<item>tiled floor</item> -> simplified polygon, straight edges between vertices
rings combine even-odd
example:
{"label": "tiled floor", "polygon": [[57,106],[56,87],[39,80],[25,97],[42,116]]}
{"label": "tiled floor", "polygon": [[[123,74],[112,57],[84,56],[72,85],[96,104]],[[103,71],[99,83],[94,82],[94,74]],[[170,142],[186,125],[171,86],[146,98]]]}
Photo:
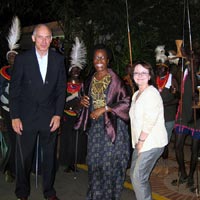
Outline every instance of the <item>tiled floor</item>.
{"label": "tiled floor", "polygon": [[[195,200],[200,199],[200,197],[196,196],[200,193],[193,193],[187,188],[185,183],[179,186],[179,187],[171,185],[172,180],[176,179],[178,176],[178,167],[175,156],[174,145],[174,143],[173,136],[169,146],[169,158],[168,162],[169,170],[169,174],[164,177],[160,177],[154,173],[153,172],[150,178],[154,200]],[[190,145],[191,141],[190,138],[187,138],[185,147],[184,148],[185,156],[185,160],[187,171],[189,170],[190,158],[191,153],[190,148],[191,150]],[[127,170],[127,176],[125,184],[125,187],[131,189],[132,187],[130,181],[129,172]],[[63,179],[62,174],[61,174],[56,177],[62,177],[62,178],[58,178],[56,184],[60,186],[61,185],[68,185],[68,184],[64,182],[60,184],[58,180],[68,180],[69,179]],[[80,195],[76,198],[78,199],[83,199],[84,194],[86,189],[84,187],[82,197]],[[198,164],[199,180],[199,184],[200,182],[200,160]],[[4,193],[9,194],[8,191],[13,190],[10,187],[6,189]],[[2,182],[1,187],[2,189],[2,185],[7,186],[4,181],[1,180],[0,183]],[[66,192],[66,188],[64,188],[63,191],[63,196],[64,198]],[[132,193],[128,195],[133,199],[134,199],[133,194],[134,193]],[[12,195],[12,198],[4,199],[5,200],[9,200],[14,199],[14,195]],[[196,173],[195,174],[195,183],[197,178]],[[84,166],[84,170],[87,170],[86,166]],[[4,190],[1,190],[0,193],[3,193]],[[87,178],[87,176],[85,175],[86,178],[83,178],[83,180]],[[60,191],[61,195],[62,197],[62,191]],[[125,199],[129,199],[127,196]],[[32,192],[34,193],[32,194],[38,194],[36,193]],[[76,185],[73,187],[76,188]],[[159,165],[158,163],[157,166]],[[124,191],[127,192],[129,191]]]}
{"label": "tiled floor", "polygon": [[[172,180],[177,179],[178,175],[178,167],[175,156],[174,146],[174,142],[173,137],[172,139],[169,146],[169,158],[168,162],[169,170],[169,174],[163,177],[160,177],[154,173],[152,173],[150,180],[151,182],[153,194],[156,194],[161,197],[155,198],[158,199],[181,200],[193,200],[200,199],[199,194],[199,192],[195,191],[196,192],[191,192],[189,188],[184,184],[179,185],[179,188],[178,186],[174,186],[171,184]],[[190,148],[191,140],[189,137],[186,139],[186,143],[184,148],[185,158],[185,162],[187,171],[189,171],[189,168],[191,151]],[[198,172],[199,176],[198,178],[200,184],[200,162],[199,160],[198,165],[198,166],[196,170],[199,169]],[[197,174],[196,171],[194,177],[195,181],[195,185],[196,187],[197,179]],[[157,167],[159,164],[158,162]]]}

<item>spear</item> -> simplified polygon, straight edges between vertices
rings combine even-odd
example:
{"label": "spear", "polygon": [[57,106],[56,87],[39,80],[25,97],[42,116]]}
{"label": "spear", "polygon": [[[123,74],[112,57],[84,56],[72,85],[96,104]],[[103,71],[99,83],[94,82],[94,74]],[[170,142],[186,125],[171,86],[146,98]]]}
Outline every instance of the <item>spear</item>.
{"label": "spear", "polygon": [[[184,58],[182,58],[184,57],[180,58],[182,62],[181,63],[181,76],[180,91],[180,112],[179,110],[180,114],[179,121],[180,125],[182,125],[182,118],[183,102],[183,92],[184,82],[183,78],[184,68]],[[185,26],[186,10],[186,0],[184,0],[183,13],[183,17],[182,32],[183,36],[182,34],[182,47],[186,46],[185,45]],[[179,191],[179,184],[180,186],[179,182],[180,176],[180,171],[178,171],[178,179],[177,186]],[[181,129],[181,128],[182,127],[178,128]]]}
{"label": "spear", "polygon": [[[181,66],[181,79],[180,94],[180,118],[179,120],[181,125],[182,123],[182,114],[183,98],[183,79],[184,63],[184,59],[182,56],[181,61],[182,59]],[[183,42],[182,45],[184,48],[185,44],[185,26],[186,10],[186,0],[184,0],[184,4],[183,17],[183,22],[182,31],[183,35],[182,38]]]}
{"label": "spear", "polygon": [[127,22],[128,37],[129,50],[130,60],[131,67],[132,65],[132,54],[131,39],[130,34],[129,21],[128,6],[127,0],[126,1],[126,8]]}
{"label": "spear", "polygon": [[[188,0],[187,1],[187,12],[188,22],[189,38],[190,51],[191,55],[191,66],[192,82],[192,88],[193,98],[194,96],[195,91],[194,82],[194,70],[193,59],[193,55],[192,40],[191,27],[190,16],[189,5]],[[194,102],[192,103],[195,104]],[[194,101],[194,97],[193,100]]]}

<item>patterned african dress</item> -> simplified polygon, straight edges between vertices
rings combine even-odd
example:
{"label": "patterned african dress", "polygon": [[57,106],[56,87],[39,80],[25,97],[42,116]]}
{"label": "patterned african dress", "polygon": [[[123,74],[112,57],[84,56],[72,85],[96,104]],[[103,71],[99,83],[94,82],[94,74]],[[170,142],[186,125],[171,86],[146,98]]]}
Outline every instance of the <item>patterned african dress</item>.
{"label": "patterned african dress", "polygon": [[[122,192],[123,186],[129,155],[129,137],[128,133],[127,126],[124,121],[119,118],[117,120],[117,132],[115,141],[111,143],[111,140],[106,131],[104,127],[104,115],[97,120],[92,120],[91,125],[88,131],[88,152],[87,156],[88,172],[88,185],[87,200],[119,200]],[[107,74],[102,80],[98,80],[94,77],[91,84],[91,104],[94,105],[92,109],[96,109],[102,107],[106,105],[106,96],[111,80],[111,76]]]}

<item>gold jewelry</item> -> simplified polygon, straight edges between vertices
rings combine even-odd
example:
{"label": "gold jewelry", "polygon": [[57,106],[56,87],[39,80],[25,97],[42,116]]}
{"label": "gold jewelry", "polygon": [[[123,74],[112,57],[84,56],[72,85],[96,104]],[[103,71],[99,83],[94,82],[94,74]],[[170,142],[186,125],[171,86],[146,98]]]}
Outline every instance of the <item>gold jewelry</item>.
{"label": "gold jewelry", "polygon": [[105,106],[106,104],[106,99],[105,101],[106,97],[105,90],[106,90],[111,80],[111,77],[109,73],[108,75],[106,75],[103,79],[99,80],[98,80],[94,77],[92,81],[91,94],[91,95],[93,99],[94,109],[100,108]]}

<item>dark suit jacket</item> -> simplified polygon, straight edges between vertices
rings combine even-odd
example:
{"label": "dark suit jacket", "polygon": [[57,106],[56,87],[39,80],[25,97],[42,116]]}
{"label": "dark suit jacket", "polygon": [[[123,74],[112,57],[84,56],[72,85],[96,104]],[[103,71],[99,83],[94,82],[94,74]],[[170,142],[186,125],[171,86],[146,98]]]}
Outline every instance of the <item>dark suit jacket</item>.
{"label": "dark suit jacket", "polygon": [[48,128],[51,119],[53,115],[57,115],[61,116],[63,112],[65,99],[66,75],[63,56],[49,49],[48,60],[48,64],[46,77],[45,82],[43,82],[38,63],[36,55],[35,48],[30,50],[16,56],[12,74],[11,76],[10,91],[10,114],[12,119],[18,118],[22,119],[23,127],[28,128],[34,127],[40,124],[44,128]]}

